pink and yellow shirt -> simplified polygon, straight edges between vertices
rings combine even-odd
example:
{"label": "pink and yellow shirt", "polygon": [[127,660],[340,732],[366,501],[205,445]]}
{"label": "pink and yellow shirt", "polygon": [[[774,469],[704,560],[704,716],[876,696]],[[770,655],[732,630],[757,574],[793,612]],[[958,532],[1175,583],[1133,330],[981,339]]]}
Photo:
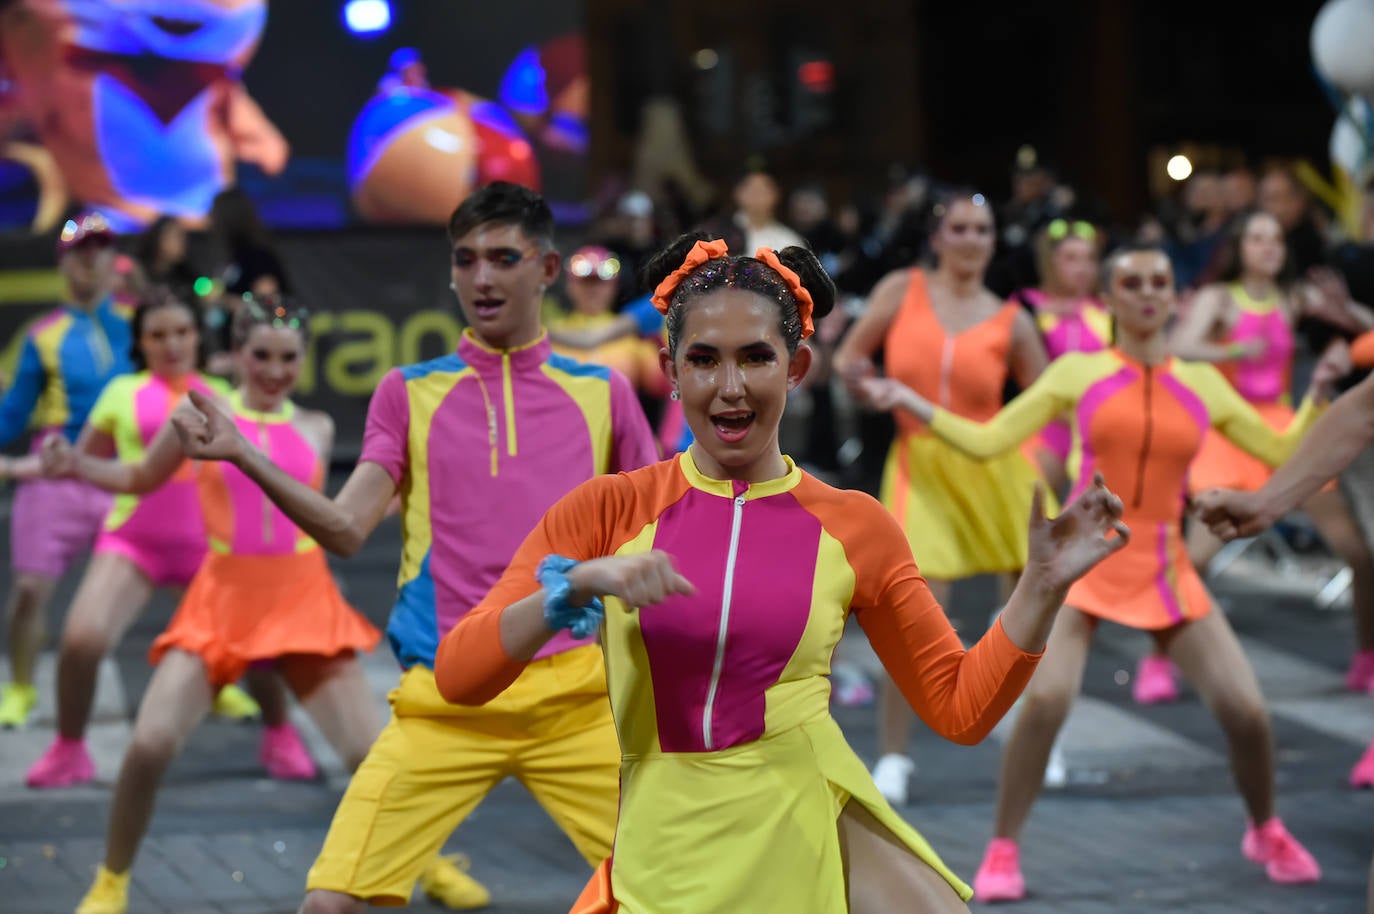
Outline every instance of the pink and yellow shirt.
{"label": "pink and yellow shirt", "polygon": [[[88,424],[113,439],[118,459],[132,464],[142,460],[149,445],[188,391],[193,389],[206,394],[228,394],[229,386],[219,379],[198,374],[171,381],[146,371],[116,377],[106,386],[89,414]],[[187,460],[164,485],[147,495],[118,494],[106,519],[104,529],[121,537],[140,541],[185,543],[204,542],[205,532],[195,478],[195,465]]]}
{"label": "pink and yellow shirt", "polygon": [[[241,470],[227,462],[209,461],[202,464],[197,477],[209,548],[214,553],[238,556],[274,556],[300,554],[319,548],[312,538],[298,528]],[[229,399],[236,425],[245,437],[279,468],[298,481],[318,490],[323,487],[326,465],[324,459],[294,423],[295,405],[287,400],[280,412],[266,413],[246,408],[236,391]]]}
{"label": "pink and yellow shirt", "polygon": [[[500,577],[523,539],[556,500],[593,476],[645,466],[659,457],[653,435],[630,383],[616,372],[552,353],[546,334],[525,347],[504,351],[489,349],[467,330],[455,354],[389,371],[379,386],[370,405],[360,460],[378,464],[395,480],[402,497],[403,546],[398,595],[386,632],[401,666],[432,665],[440,637],[481,600]],[[541,657],[579,646],[566,634],[547,645]]]}

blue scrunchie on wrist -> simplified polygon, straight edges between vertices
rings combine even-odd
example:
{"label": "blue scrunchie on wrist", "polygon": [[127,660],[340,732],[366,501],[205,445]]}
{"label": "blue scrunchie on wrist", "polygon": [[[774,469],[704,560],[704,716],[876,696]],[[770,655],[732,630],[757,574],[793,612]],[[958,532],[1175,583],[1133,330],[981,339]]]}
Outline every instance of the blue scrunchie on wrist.
{"label": "blue scrunchie on wrist", "polygon": [[604,606],[600,598],[594,597],[584,606],[573,606],[568,601],[571,590],[571,584],[567,577],[567,572],[579,563],[575,560],[556,555],[550,555],[541,561],[536,572],[536,578],[544,590],[544,618],[547,625],[554,630],[567,629],[575,638],[584,639],[596,633],[604,618]]}

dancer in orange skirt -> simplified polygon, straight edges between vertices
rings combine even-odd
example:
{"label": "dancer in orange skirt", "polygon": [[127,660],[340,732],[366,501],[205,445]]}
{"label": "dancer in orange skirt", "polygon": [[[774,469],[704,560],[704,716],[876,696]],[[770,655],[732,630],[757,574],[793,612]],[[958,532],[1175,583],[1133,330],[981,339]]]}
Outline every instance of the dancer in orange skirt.
{"label": "dancer in orange skirt", "polygon": [[[1123,518],[1132,532],[1131,542],[1072,586],[1050,635],[1046,655],[1029,684],[1004,754],[995,834],[973,884],[980,901],[1016,900],[1026,895],[1017,842],[1041,785],[1051,747],[1080,689],[1095,628],[1102,619],[1149,632],[1189,678],[1226,735],[1236,785],[1251,817],[1240,845],[1246,858],[1265,866],[1269,879],[1283,884],[1318,881],[1321,868],[1276,816],[1273,737],[1258,681],[1224,614],[1214,611],[1206,589],[1187,557],[1181,535],[1187,469],[1210,427],[1273,464],[1282,463],[1317,413],[1315,400],[1308,400],[1287,434],[1276,434],[1211,366],[1170,357],[1164,330],[1175,301],[1173,269],[1163,249],[1143,245],[1117,252],[1106,260],[1104,295],[1117,325],[1116,342],[1110,351],[1062,356],[991,421],[970,421],[936,405],[893,378],[871,379],[861,388],[870,406],[910,412],[948,443],[978,457],[1011,451],[1058,416],[1071,415],[1074,447],[1068,464],[1080,492],[1098,472],[1125,501]],[[1314,381],[1314,389],[1328,388],[1334,374],[1324,368]]]}
{"label": "dancer in orange skirt", "polygon": [[[77,914],[124,914],[132,863],[152,813],[161,774],[210,707],[216,690],[255,664],[274,665],[350,768],[357,767],[382,724],[355,652],[375,648],[380,633],[345,602],[331,576],[321,549],[268,501],[248,478],[229,464],[202,465],[197,480],[210,551],[166,631],[155,642],[150,656],[157,668],[142,701],[113,798],[105,860]],[[333,437],[333,421],[323,413],[298,409],[288,398],[305,355],[304,313],[280,303],[248,301],[235,317],[235,355],[242,386],[220,405],[258,448],[290,475],[317,488],[322,486]],[[54,474],[76,475],[110,491],[143,493],[162,485],[182,464],[185,456],[171,422],[158,433],[139,464],[77,456],[57,438],[44,454],[46,467]]]}
{"label": "dancer in orange skirt", "polygon": [[[1281,226],[1271,214],[1256,211],[1238,220],[1225,241],[1222,281],[1199,291],[1188,315],[1171,337],[1171,349],[1181,358],[1215,363],[1235,388],[1276,431],[1283,431],[1295,415],[1290,402],[1291,373],[1296,343],[1293,326],[1304,316],[1349,332],[1374,328],[1374,314],[1340,294],[1339,301],[1328,301],[1315,284],[1293,280],[1291,262]],[[1356,648],[1345,682],[1350,690],[1363,692],[1374,686],[1374,556],[1339,488],[1332,481],[1301,505],[1325,543],[1351,568]],[[1189,472],[1189,490],[1194,494],[1214,488],[1256,491],[1271,477],[1272,469],[1215,433],[1208,435]],[[1204,571],[1223,543],[1203,524],[1193,524],[1186,533],[1190,557],[1200,572]]]}
{"label": "dancer in orange skirt", "polygon": [[[981,422],[994,416],[1001,405],[1008,377],[1025,389],[1035,380],[1049,360],[1035,320],[1018,303],[1001,300],[983,285],[996,237],[992,211],[982,194],[953,189],[942,196],[933,213],[930,246],[938,262],[932,269],[912,268],[891,272],[873,290],[865,313],[850,331],[834,357],[835,368],[852,388],[875,371],[870,359],[881,346],[887,373],[960,415]],[[1039,473],[1023,453],[1007,453],[988,460],[973,459],[944,442],[909,414],[897,414],[897,432],[884,469],[881,500],[909,536],[915,555],[937,600],[947,606],[952,582],[984,574],[1017,575],[1025,562],[1028,536],[1024,522]],[[914,716],[889,677],[879,687],[879,759],[872,772],[880,790],[891,803],[905,804],[915,764],[908,754]]]}

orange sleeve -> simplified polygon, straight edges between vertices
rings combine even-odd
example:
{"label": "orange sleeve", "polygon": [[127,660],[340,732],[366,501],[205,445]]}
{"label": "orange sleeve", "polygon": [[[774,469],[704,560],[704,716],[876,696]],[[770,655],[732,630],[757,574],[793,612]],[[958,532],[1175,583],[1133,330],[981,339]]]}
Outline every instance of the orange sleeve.
{"label": "orange sleeve", "polygon": [[535,576],[539,563],[551,553],[580,561],[609,556],[653,519],[661,508],[680,495],[686,483],[675,461],[663,461],[630,473],[600,476],[583,483],[554,504],[520,546],[502,576],[477,607],[465,614],[441,640],[435,655],[434,673],[439,691],[448,703],[479,705],[491,700],[517,679],[527,663],[508,656],[500,640],[500,617],[505,608],[541,590]]}
{"label": "orange sleeve", "polygon": [[509,657],[500,640],[500,617],[505,608],[541,590],[535,574],[539,564],[547,555],[556,554],[581,561],[606,555],[603,519],[613,515],[618,476],[600,476],[582,484],[555,503],[519,547],[501,578],[476,608],[465,614],[440,642],[435,655],[434,673],[439,692],[450,704],[481,705],[497,696],[517,678],[527,664]]}
{"label": "orange sleeve", "polygon": [[849,503],[821,518],[826,530],[840,540],[857,579],[851,608],[883,664],[915,712],[938,734],[959,744],[972,745],[983,740],[1014,703],[1031,678],[1041,655],[1024,652],[1007,637],[999,619],[973,647],[966,650],[917,568],[905,535],[891,515],[869,496],[841,492]]}
{"label": "orange sleeve", "polygon": [[1350,345],[1350,356],[1354,367],[1362,369],[1374,368],[1374,331],[1368,331],[1357,337]]}

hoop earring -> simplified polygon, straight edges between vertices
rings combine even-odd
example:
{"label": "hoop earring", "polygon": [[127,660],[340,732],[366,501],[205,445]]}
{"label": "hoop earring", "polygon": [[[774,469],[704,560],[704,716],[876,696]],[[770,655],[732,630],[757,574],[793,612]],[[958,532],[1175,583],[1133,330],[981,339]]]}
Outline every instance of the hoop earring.
{"label": "hoop earring", "polygon": [[670,394],[670,400],[674,402],[678,402],[681,398],[680,391],[675,388]]}

